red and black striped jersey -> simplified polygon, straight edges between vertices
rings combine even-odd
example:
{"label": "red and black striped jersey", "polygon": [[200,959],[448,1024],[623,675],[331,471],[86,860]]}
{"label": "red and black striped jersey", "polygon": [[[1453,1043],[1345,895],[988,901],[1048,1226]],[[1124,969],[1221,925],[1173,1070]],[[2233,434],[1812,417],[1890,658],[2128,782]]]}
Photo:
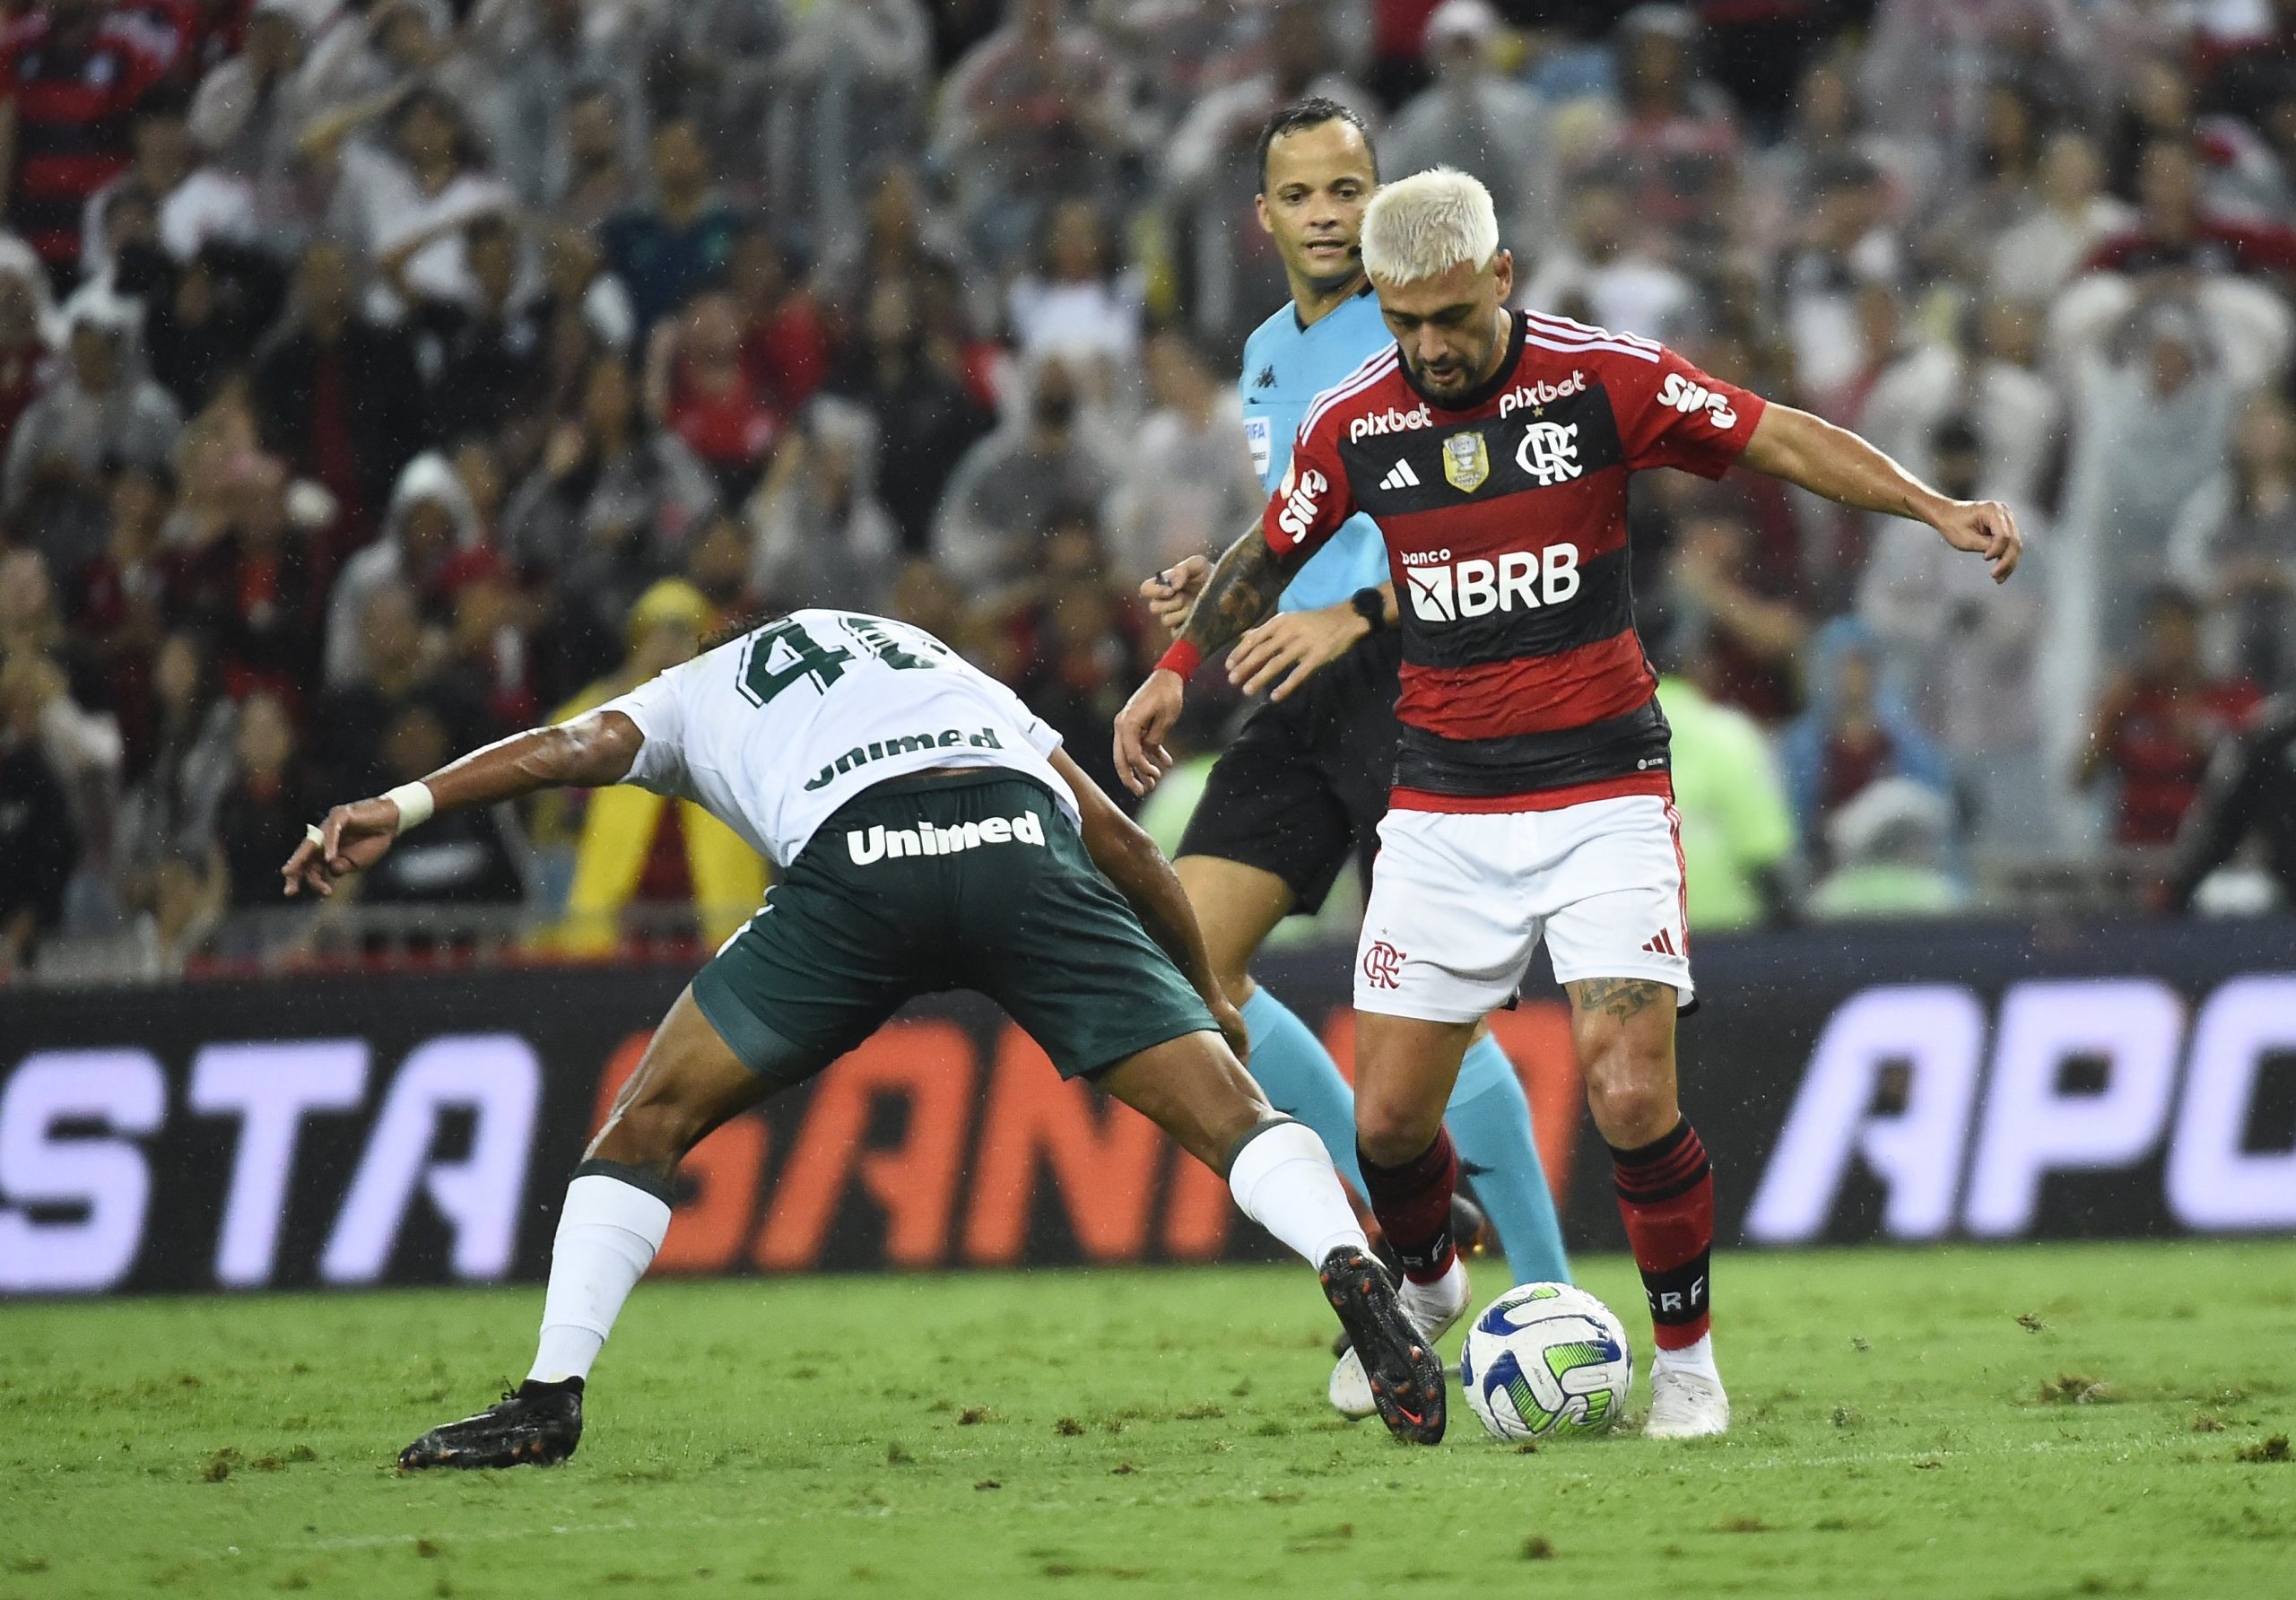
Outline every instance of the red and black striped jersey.
{"label": "red and black striped jersey", "polygon": [[13,102],[15,113],[16,167],[7,204],[8,220],[46,263],[76,263],[81,247],[83,209],[90,196],[125,170],[130,157],[129,121],[136,106],[163,74],[165,65],[122,34],[106,27],[80,43],[63,39],[48,13],[35,13],[0,38],[0,98]]}
{"label": "red and black striped jersey", "polygon": [[1515,311],[1509,350],[1494,377],[1456,405],[1438,405],[1415,387],[1392,344],[1318,398],[1306,415],[1290,470],[1264,512],[1263,536],[1278,554],[1315,548],[1359,509],[1383,532],[1402,616],[1403,650],[1396,804],[1427,810],[1537,810],[1586,799],[1668,791],[1667,729],[1632,616],[1626,514],[1629,472],[1673,465],[1717,478],[1738,458],[1765,408],[1759,396],[1710,378],[1663,345],[1559,317]]}

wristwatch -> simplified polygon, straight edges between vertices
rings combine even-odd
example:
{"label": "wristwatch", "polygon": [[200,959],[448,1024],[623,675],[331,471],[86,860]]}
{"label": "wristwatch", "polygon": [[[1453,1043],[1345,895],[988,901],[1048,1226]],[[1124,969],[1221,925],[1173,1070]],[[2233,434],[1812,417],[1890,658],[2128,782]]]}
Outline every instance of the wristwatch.
{"label": "wristwatch", "polygon": [[1375,586],[1365,587],[1355,592],[1350,600],[1353,609],[1365,619],[1370,633],[1377,634],[1390,626],[1387,615],[1386,596],[1380,588]]}

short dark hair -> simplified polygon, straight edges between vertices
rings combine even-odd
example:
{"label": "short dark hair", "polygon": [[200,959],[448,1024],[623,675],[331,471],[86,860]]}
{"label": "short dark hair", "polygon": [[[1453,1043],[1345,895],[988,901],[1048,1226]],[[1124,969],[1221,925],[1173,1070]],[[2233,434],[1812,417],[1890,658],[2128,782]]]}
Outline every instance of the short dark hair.
{"label": "short dark hair", "polygon": [[1263,128],[1257,144],[1257,169],[1263,190],[1266,183],[1269,154],[1275,139],[1337,120],[1353,126],[1361,135],[1370,155],[1375,183],[1378,177],[1377,152],[1369,128],[1361,116],[1347,105],[1326,96],[1312,96],[1283,105],[1272,114]]}

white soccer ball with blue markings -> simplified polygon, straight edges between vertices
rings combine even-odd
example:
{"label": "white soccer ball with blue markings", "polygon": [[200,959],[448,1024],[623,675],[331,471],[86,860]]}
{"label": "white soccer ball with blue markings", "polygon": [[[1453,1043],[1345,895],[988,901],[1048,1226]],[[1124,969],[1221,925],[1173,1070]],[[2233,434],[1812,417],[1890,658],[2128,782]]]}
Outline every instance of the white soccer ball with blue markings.
{"label": "white soccer ball with blue markings", "polygon": [[1474,1320],[1462,1347],[1458,1377],[1468,1403],[1489,1433],[1500,1439],[1516,1440],[1608,1430],[1624,1413],[1632,1378],[1632,1351],[1622,1325],[1612,1311],[1594,1296],[1570,1284],[1544,1283],[1515,1286],[1498,1298]]}

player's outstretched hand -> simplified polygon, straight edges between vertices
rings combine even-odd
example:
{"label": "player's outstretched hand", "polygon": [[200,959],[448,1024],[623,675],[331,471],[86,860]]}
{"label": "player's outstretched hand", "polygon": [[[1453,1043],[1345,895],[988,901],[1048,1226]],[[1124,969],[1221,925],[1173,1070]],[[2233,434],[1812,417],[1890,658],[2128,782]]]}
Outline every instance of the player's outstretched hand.
{"label": "player's outstretched hand", "polygon": [[1315,610],[1282,613],[1246,632],[1229,658],[1227,671],[1231,683],[1249,695],[1272,688],[1272,699],[1283,700],[1320,668],[1341,657],[1369,632],[1367,622],[1350,603]]}
{"label": "player's outstretched hand", "polygon": [[399,817],[395,802],[376,796],[332,809],[322,822],[312,828],[283,867],[283,894],[291,897],[307,886],[323,897],[331,896],[335,880],[371,866],[386,854],[396,839]]}
{"label": "player's outstretched hand", "polygon": [[1952,502],[1936,525],[1937,530],[1954,549],[1981,554],[1989,563],[1995,582],[2005,582],[2016,569],[2022,553],[2022,540],[2008,506],[1996,500]]}
{"label": "player's outstretched hand", "polygon": [[1177,638],[1198,593],[1213,570],[1209,558],[1196,554],[1142,582],[1138,592],[1170,637]]}
{"label": "player's outstretched hand", "polygon": [[1118,777],[1135,796],[1145,796],[1174,765],[1174,759],[1163,743],[1178,718],[1184,701],[1185,684],[1177,672],[1161,667],[1150,674],[1117,717],[1114,726],[1114,763]]}

